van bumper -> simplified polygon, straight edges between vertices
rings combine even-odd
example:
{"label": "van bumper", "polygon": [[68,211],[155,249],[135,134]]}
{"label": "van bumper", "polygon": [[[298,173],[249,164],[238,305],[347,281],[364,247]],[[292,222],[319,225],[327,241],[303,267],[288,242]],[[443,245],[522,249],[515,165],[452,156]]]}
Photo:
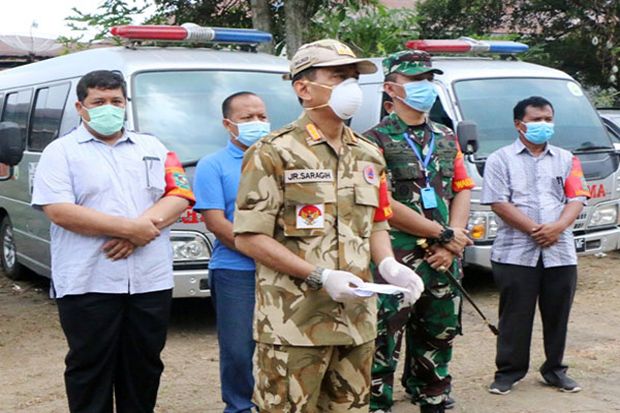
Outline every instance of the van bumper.
{"label": "van bumper", "polygon": [[608,229],[579,235],[575,235],[575,242],[578,247],[578,251],[579,255],[588,255],[620,249],[620,227]]}
{"label": "van bumper", "polygon": [[[609,229],[588,233],[576,235],[574,237],[578,255],[589,255],[611,251],[620,249],[620,228],[617,227]],[[464,254],[464,265],[480,267],[491,270],[491,264],[490,260],[492,245],[475,245],[466,248]]]}
{"label": "van bumper", "polygon": [[492,245],[491,244],[487,245],[474,245],[466,248],[464,252],[464,256],[463,263],[464,266],[474,266],[484,268],[490,270],[491,268],[491,264],[490,260],[491,254],[491,249]]}
{"label": "van bumper", "polygon": [[210,297],[210,291],[208,285],[209,271],[205,269],[191,270],[180,270],[174,269],[174,281],[173,298],[202,297]]}

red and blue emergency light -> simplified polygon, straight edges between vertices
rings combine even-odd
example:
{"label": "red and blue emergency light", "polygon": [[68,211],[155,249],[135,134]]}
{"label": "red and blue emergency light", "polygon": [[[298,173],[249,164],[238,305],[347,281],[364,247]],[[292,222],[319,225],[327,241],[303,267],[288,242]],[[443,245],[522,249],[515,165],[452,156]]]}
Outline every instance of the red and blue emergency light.
{"label": "red and blue emergency light", "polygon": [[528,50],[528,45],[521,43],[512,41],[492,40],[477,40],[465,37],[457,39],[429,39],[411,40],[406,43],[406,47],[412,49],[423,50],[432,53],[491,53],[508,54],[521,53]]}
{"label": "red and blue emergency light", "polygon": [[187,23],[180,26],[162,25],[132,25],[116,26],[111,28],[112,35],[128,39],[137,40],[183,41],[190,42],[212,42],[235,43],[264,43],[272,40],[272,34],[254,29],[222,28],[202,27],[192,23]]}

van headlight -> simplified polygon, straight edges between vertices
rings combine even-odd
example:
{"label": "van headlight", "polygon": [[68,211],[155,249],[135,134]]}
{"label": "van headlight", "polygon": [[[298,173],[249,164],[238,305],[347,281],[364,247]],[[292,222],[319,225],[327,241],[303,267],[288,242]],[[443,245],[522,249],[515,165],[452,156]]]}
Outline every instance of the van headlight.
{"label": "van headlight", "polygon": [[209,260],[211,256],[211,249],[208,241],[203,234],[192,232],[172,232],[171,236],[171,240],[173,251],[173,258],[175,262],[200,261]]}
{"label": "van headlight", "polygon": [[490,240],[496,237],[498,228],[498,224],[494,213],[490,211],[476,211],[470,213],[468,228],[469,229],[471,238],[475,241],[479,241]]}
{"label": "van headlight", "polygon": [[608,225],[615,225],[618,221],[618,216],[617,205],[609,205],[596,208],[593,213],[590,220],[589,227],[603,226]]}

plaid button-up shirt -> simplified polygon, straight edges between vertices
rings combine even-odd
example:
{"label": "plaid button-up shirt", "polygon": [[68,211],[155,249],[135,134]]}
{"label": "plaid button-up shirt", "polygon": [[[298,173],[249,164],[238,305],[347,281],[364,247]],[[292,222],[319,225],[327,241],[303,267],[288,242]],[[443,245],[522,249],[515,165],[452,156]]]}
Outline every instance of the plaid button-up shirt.
{"label": "plaid button-up shirt", "polygon": [[[570,152],[548,144],[544,152],[536,157],[517,139],[514,143],[498,150],[489,156],[485,165],[481,204],[509,202],[535,222],[541,224],[555,222],[560,216],[567,202],[585,202],[589,196],[579,161]],[[535,267],[541,255],[545,268],[570,265],[576,265],[577,260],[573,236],[571,227],[565,230],[556,244],[542,249],[531,236],[507,224],[498,217],[498,232],[492,248],[491,260],[500,263]]]}

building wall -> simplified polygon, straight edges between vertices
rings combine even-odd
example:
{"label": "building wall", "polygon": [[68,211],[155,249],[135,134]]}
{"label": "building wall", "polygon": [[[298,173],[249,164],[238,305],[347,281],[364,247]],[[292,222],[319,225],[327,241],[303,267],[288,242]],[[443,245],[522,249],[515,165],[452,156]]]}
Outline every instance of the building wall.
{"label": "building wall", "polygon": [[415,8],[415,4],[419,1],[417,0],[381,0],[380,2],[384,5],[390,8]]}

